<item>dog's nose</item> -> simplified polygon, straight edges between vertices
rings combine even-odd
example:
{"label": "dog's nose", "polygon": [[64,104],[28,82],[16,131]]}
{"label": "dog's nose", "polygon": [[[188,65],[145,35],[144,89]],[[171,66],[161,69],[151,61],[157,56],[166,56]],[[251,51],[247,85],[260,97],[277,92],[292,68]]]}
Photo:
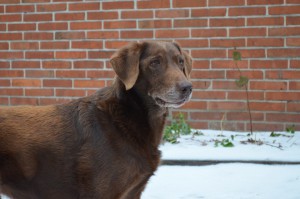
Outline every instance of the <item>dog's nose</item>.
{"label": "dog's nose", "polygon": [[179,86],[181,93],[182,91],[182,94],[186,96],[190,95],[190,94],[192,91],[192,84],[189,82],[182,82],[182,84],[181,82]]}

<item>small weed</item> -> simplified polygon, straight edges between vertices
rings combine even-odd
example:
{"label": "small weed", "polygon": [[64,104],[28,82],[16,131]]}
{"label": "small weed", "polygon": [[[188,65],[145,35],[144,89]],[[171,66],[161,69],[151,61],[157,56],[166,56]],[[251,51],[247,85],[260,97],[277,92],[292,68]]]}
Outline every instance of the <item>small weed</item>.
{"label": "small weed", "polygon": [[271,132],[270,137],[278,137],[282,135],[283,134],[274,133],[276,132]]}
{"label": "small weed", "polygon": [[228,139],[222,139],[221,141],[219,140],[215,140],[215,147],[218,147],[220,145],[224,147],[234,147],[234,144]]}
{"label": "small weed", "polygon": [[178,143],[178,139],[180,136],[181,135],[187,135],[191,134],[191,130],[190,126],[186,123],[184,116],[181,112],[170,125],[165,127],[163,138],[163,141],[169,142],[173,144]]}
{"label": "small weed", "polygon": [[293,125],[291,126],[286,128],[286,132],[289,133],[294,134],[295,132],[295,125]]}

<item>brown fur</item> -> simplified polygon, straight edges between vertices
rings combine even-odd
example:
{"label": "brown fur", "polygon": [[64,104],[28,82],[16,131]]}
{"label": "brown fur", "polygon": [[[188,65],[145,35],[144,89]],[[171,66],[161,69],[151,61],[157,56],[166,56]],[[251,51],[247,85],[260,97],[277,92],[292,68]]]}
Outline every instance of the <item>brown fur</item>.
{"label": "brown fur", "polygon": [[111,62],[117,76],[113,85],[102,89],[88,97],[78,99],[66,104],[58,105],[34,107],[29,106],[17,107],[0,107],[0,192],[9,196],[14,199],[74,199],[79,198],[132,199],[139,198],[148,180],[159,165],[160,153],[158,149],[162,134],[168,107],[177,107],[188,101],[191,93],[191,85],[188,79],[191,68],[191,58],[175,43],[142,42],[144,43],[133,43],[121,49],[113,55]]}

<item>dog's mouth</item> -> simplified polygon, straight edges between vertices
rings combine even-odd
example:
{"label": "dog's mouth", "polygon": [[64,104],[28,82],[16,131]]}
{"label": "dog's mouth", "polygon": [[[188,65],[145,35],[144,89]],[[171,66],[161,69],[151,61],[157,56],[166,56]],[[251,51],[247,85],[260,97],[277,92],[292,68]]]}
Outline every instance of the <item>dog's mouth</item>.
{"label": "dog's mouth", "polygon": [[170,107],[177,108],[181,106],[186,102],[189,101],[190,97],[186,97],[186,98],[174,101],[170,101],[163,99],[159,97],[157,97],[153,100],[155,100],[156,104],[162,107]]}

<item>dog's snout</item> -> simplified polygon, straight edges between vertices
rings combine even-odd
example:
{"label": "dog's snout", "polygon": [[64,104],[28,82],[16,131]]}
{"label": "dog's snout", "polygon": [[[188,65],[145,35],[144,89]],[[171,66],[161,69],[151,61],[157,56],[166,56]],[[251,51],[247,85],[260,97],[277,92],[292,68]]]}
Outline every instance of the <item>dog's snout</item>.
{"label": "dog's snout", "polygon": [[192,91],[192,84],[189,82],[183,82],[179,85],[180,91],[181,91],[183,95],[190,95],[190,94]]}

